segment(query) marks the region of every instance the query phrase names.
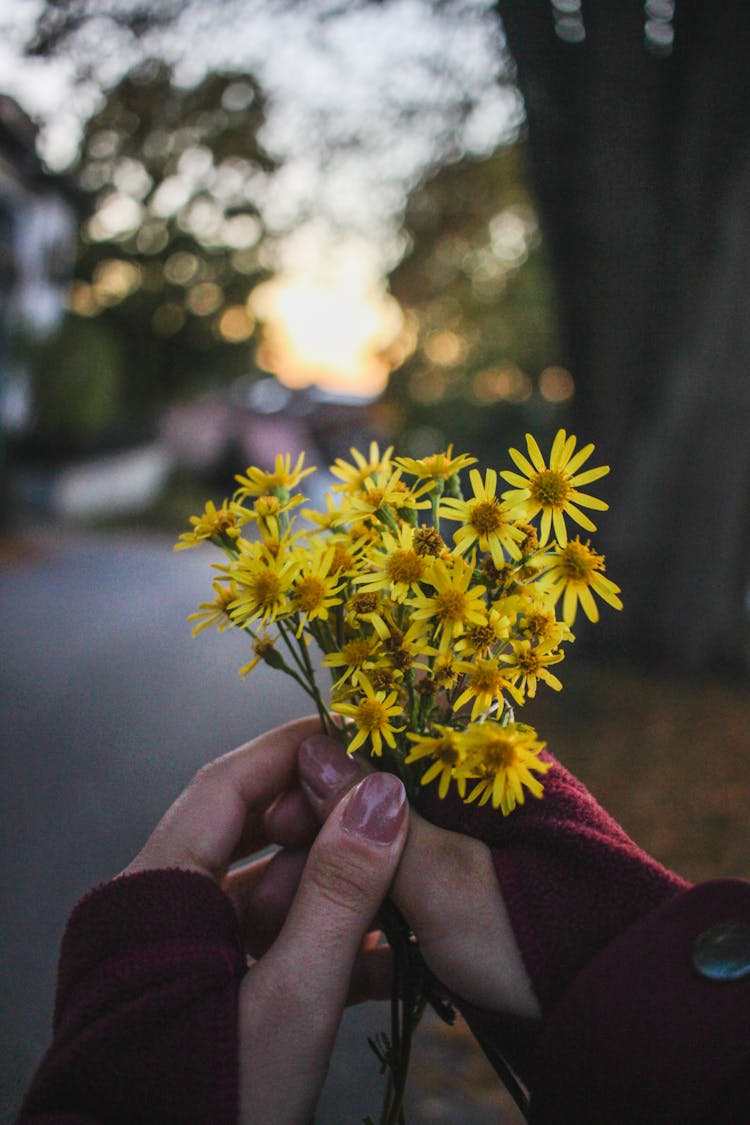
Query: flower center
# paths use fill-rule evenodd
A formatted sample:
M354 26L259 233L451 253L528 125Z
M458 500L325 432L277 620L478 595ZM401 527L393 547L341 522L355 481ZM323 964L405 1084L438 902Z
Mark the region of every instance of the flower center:
M527 675L532 675L538 672L543 665L533 649L528 650L517 654L517 666Z
M365 592L355 594L350 598L346 604L346 611L356 614L362 614L373 613L378 609L379 601L377 594L373 593Z
M508 768L514 765L517 757L513 742L502 740L497 740L483 749L481 768L488 774L493 774L504 768Z
M540 612L532 612L523 616L520 623L520 630L523 636L530 638L537 637L541 640L545 640L553 635L556 622L554 615Z
M567 581L589 585L596 570L604 571L604 557L594 551L577 539L568 543L560 554L559 564Z
M372 654L372 642L365 638L356 638L342 645L341 653L347 665L355 667L361 667Z
M499 639L497 632L492 625L487 625L483 626L472 626L466 633L470 643L477 652L482 652L486 653Z
M346 571L352 568L354 561L353 557L344 544L337 543L334 547L333 557L330 564L328 573L332 575L341 570Z
M558 510L563 508L570 492L570 488L567 478L557 470L545 469L534 476L530 482L530 490L533 500L544 507Z
M301 580L294 591L293 600L296 607L303 612L309 613L323 604L326 593L326 588L324 584L318 577L311 575Z
M363 499L366 501L367 505L375 511L379 509L383 506L386 496L386 490L381 487L373 487L365 492Z
M381 729L387 725L388 717L380 701L368 697L361 702L356 710L355 721L360 729L370 732Z
M435 599L436 614L440 621L444 623L459 622L463 620L466 610L466 600L464 594L457 590L451 589L438 594Z
M424 527L419 529L415 532L413 542L416 553L421 556L431 556L436 557L440 555L445 548L445 543L441 536L435 527Z
M448 739L442 739L434 744L432 751L432 756L448 766L454 766L458 764L461 758L460 754L452 740Z
M266 518L270 516L279 514L281 507L279 499L275 496L261 496L256 499L253 505L256 514L261 518Z
M481 501L471 506L469 521L476 531L483 536L497 532L506 522L499 503L496 499Z
M425 565L420 557L413 550L395 550L386 562L386 573L393 582L410 584L418 581L424 573Z
M271 570L265 570L256 575L252 585L252 592L259 606L267 607L275 603L280 598L282 591L282 584L277 574Z
M478 694L487 693L495 693L502 685L504 681L497 669L494 665L487 663L480 662L475 665L471 675L471 685L473 690Z

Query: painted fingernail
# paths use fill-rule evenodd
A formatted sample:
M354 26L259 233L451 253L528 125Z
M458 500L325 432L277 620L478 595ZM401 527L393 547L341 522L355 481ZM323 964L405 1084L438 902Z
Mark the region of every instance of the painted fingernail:
M301 744L298 754L298 769L301 778L317 797L326 798L357 778L361 772L358 766L348 755L340 742L321 734L311 736Z
M374 773L363 779L353 790L342 815L342 825L345 830L368 841L388 845L395 840L406 812L407 801L403 784L396 776L386 773Z

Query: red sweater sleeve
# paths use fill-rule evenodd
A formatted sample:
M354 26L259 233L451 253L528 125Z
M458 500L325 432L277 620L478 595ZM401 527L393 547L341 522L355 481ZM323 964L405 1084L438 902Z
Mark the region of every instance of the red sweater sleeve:
M553 760L541 801L530 800L507 818L451 800L424 799L425 811L438 824L476 836L488 845L521 954L542 1009L541 1022L523 1021L457 1004L501 1075L508 1065L530 1094L530 1121L537 1125L663 1125L697 1123L708 1125L750 1121L750 978L719 983L702 978L691 962L694 939L718 922L750 923L750 883L731 879L692 888L637 847L576 778Z
M720 880L699 885L667 901L602 949L573 981L546 1022L538 1050L530 1120L535 1125L633 1125L730 1125L750 1121L750 978L717 981L704 977L692 964L695 940L715 925L730 922L750 923L750 883L738 880Z
M146 872L119 878L92 891L75 908L64 935L60 957L52 1044L42 1062L23 1105L18 1125L111 1123L232 1125L236 1122L238 1078L237 1037L238 984L247 967L236 916L229 900L212 880L197 873L171 870Z

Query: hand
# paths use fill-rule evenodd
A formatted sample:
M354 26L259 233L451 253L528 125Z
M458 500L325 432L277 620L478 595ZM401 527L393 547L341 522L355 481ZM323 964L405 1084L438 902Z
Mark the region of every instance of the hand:
M456 996L482 1009L537 1019L541 1012L526 972L499 887L488 846L474 838L435 826L411 809L408 838L391 891L392 898L417 937L424 958L441 983ZM299 754L300 786L319 823L327 824L352 787L360 782L366 771L360 763L348 756L340 743L316 732L303 740ZM277 838L285 835L284 826L292 823L299 794L290 793L272 811ZM275 911L277 918L283 917L283 903L278 902ZM298 843L304 834L300 823Z
M311 1118L328 1066L342 1011L350 990L360 997L381 994L385 951L366 935L393 877L406 840L408 821L406 798L400 780L382 773L351 781L320 831L296 783L298 747L320 730L317 719L306 719L278 728L203 768L167 813L126 873L173 866L203 873L221 883L234 902L251 952L258 958L242 981L239 1000L240 1120L244 1124L298 1125ZM286 844L286 849L227 874L230 864L273 843ZM308 851L295 845L315 837Z

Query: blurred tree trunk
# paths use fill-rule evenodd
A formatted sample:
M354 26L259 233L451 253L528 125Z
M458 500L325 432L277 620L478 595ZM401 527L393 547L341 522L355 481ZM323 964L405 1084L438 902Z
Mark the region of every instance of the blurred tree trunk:
M547 0L497 0L526 106L534 183L557 280L563 332L577 385L576 424L613 468L608 498L614 511L603 518L597 541L607 553L609 573L623 585L626 607L605 639L624 650L698 670L741 667L746 655L750 457L750 61L750 5L741 0L712 5L695 0L676 0L673 54L659 58L645 49L643 4L635 0L601 0L583 5L586 38L580 43L563 42L556 34L553 7Z

